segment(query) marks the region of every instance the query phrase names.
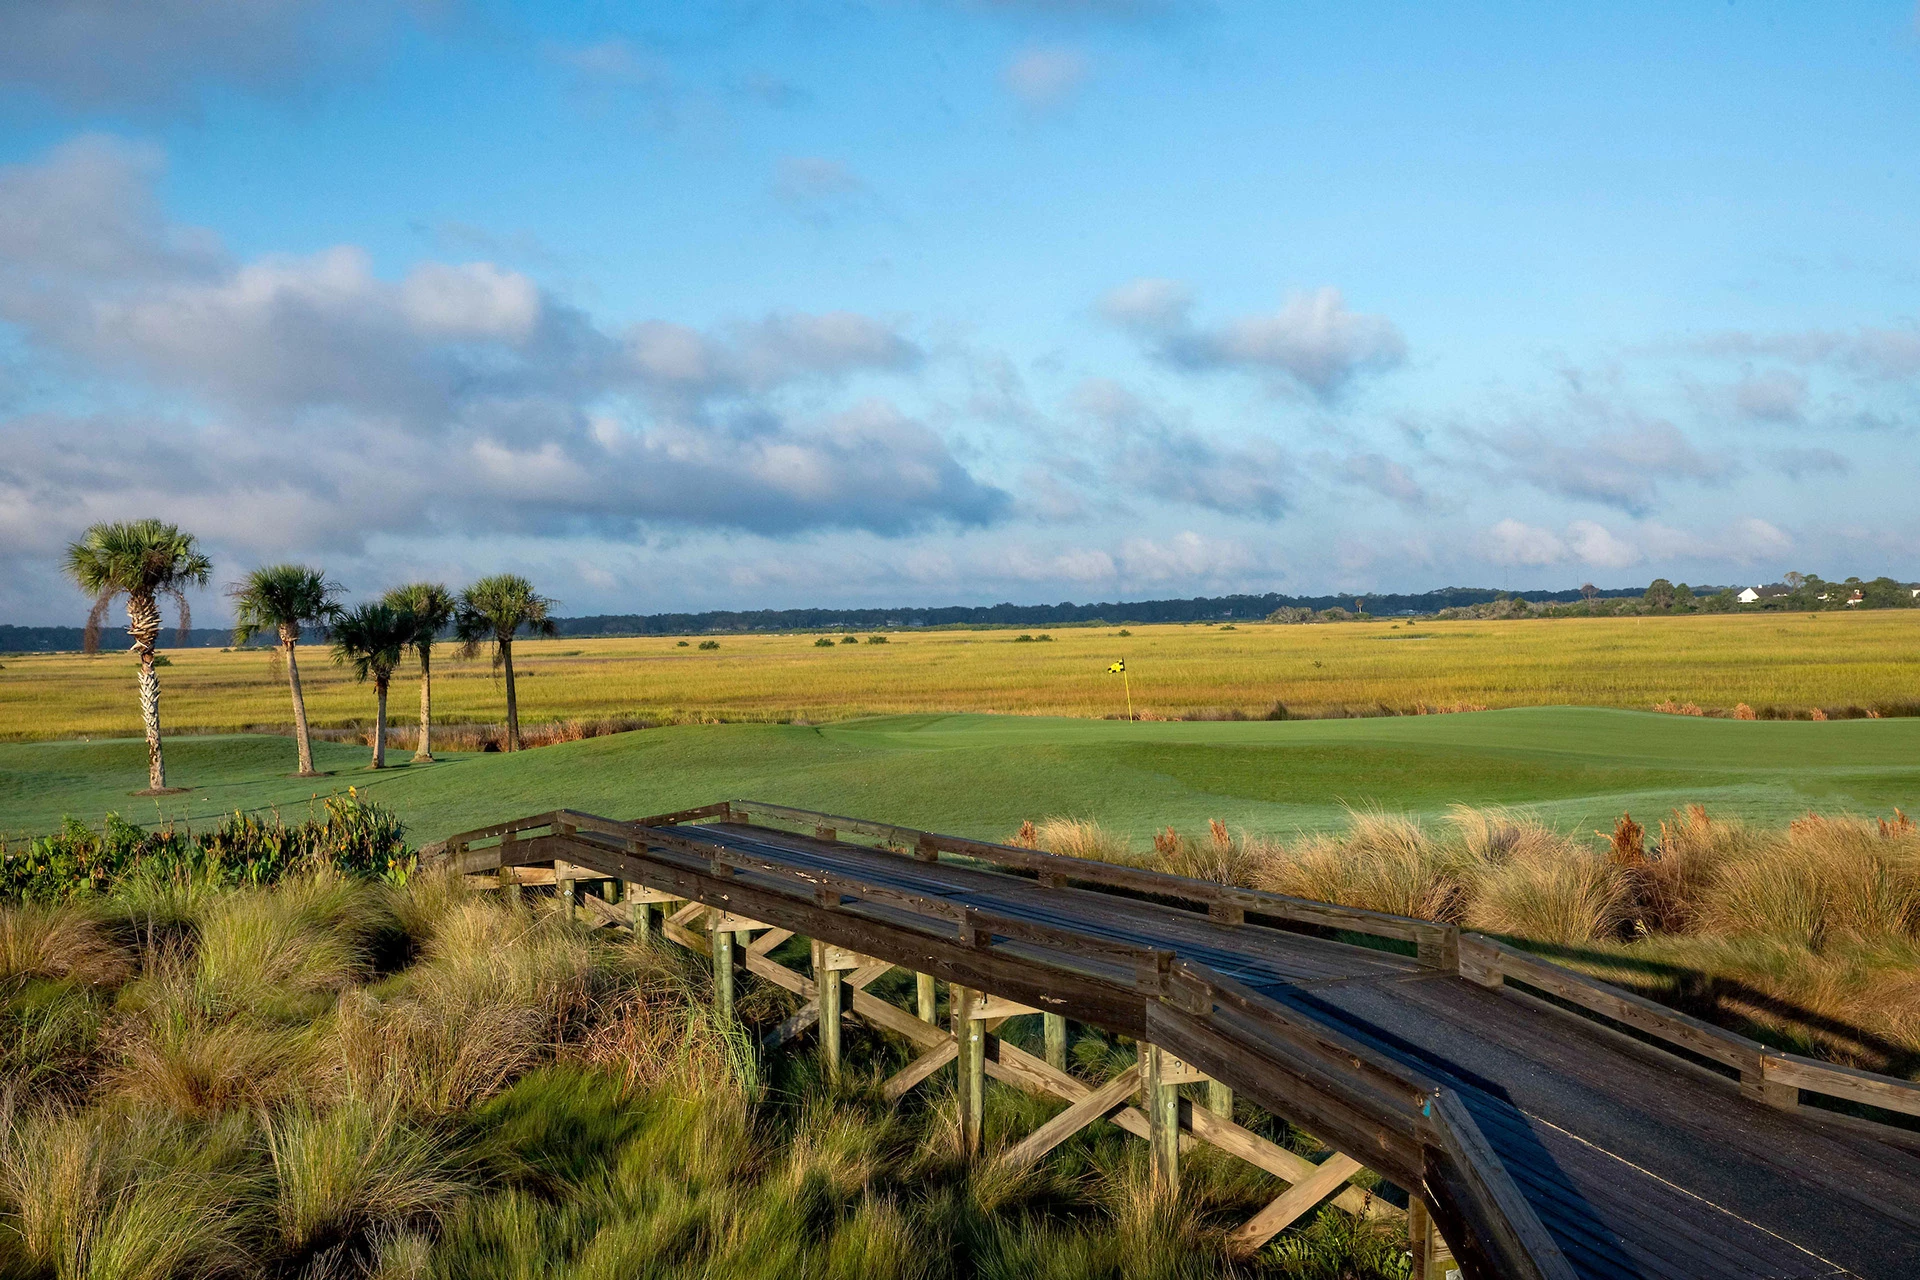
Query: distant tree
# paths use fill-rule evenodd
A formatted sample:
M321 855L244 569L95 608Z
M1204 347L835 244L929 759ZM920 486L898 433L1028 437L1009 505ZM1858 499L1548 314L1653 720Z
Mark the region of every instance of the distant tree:
M1584 582L1579 589L1584 599L1590 604L1598 597L1599 592L1597 587L1592 582Z
M1798 571L1788 571L1783 578L1783 583L1795 592L1805 585L1808 580L1808 576Z
M159 793L167 790L161 735L156 644L161 625L158 597L171 597L179 611L178 641L185 643L190 625L190 609L184 588L208 583L212 563L197 547L194 536L158 520L148 519L127 523L97 523L66 549L65 571L80 589L94 597L85 632L84 647L89 655L98 651L100 624L113 601L122 594L127 598L128 632L139 666L137 681L149 758L149 792Z
M1863 601L1862 608L1890 608L1913 607L1915 602L1910 588L1888 577L1880 576L1862 586Z
M483 645L492 644L494 666L504 671L506 695L507 731L507 751L520 750L515 679L512 664L512 646L515 635L524 629L530 634L551 636L558 632L550 612L555 602L537 594L528 579L515 574L501 574L479 580L462 592L456 612L455 627L467 657L477 654Z
M387 698L391 678L407 648L413 644L420 626L411 613L383 602L364 604L336 615L331 624L334 663L353 667L357 680L373 679L376 692L376 725L373 737L371 768L384 768Z
M459 600L444 584L430 582L417 582L393 589L383 597L383 603L412 617L417 626L408 646L418 655L420 670L420 711L418 744L413 759L416 763L431 762L431 654L437 639L453 623Z
M1728 587L1721 590L1710 597L1704 602L1703 607L1706 611L1717 612L1730 612L1736 609L1739 602L1736 594L1732 588Z
M289 681L298 754L298 777L314 777L309 729L297 663L297 648L305 626L324 628L337 614L339 585L328 581L320 569L294 564L279 564L256 569L240 582L229 585L229 594L235 601L234 647L245 645L257 634L270 630L276 632Z
M1675 589L1672 583L1664 578L1657 578L1648 587L1644 596L1645 602L1652 608L1670 608L1674 603Z
M1673 592L1673 607L1680 611L1691 611L1695 608L1696 602L1695 594L1685 582L1675 585Z

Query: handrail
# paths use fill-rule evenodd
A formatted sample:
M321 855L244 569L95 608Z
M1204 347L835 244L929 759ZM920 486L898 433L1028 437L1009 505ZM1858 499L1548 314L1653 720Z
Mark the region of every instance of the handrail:
M1412 1129L1424 1154L1427 1180L1443 1182L1458 1211L1474 1223L1476 1241L1496 1275L1524 1280L1573 1280L1574 1271L1456 1093L1316 1019L1283 1006L1197 961L1177 960L1175 993L1167 999L1181 1010L1212 1021L1216 1004L1242 1014L1291 1048L1339 1069L1330 1079L1351 1101L1367 1107L1388 1106Z
M1920 1117L1920 1084L1787 1053L1592 977L1479 934L1465 934L1459 939L1460 975L1483 986L1498 987L1510 978L1677 1047L1737 1070L1743 1094L1782 1108L1796 1105L1800 1089Z
M752 800L731 801L735 821L744 821L754 815L839 831L853 831L913 849L925 861L944 850L1051 878L1201 903L1217 918L1235 924L1248 913L1415 943L1423 965L1452 969L1457 926L1097 861Z
M1443 1194L1473 1236L1460 1244L1485 1263L1485 1274L1528 1280L1571 1280L1572 1271L1466 1110L1453 1095L1423 1075L1304 1011L1289 1008L1196 961L1178 959L1170 950L1108 940L1065 925L1014 919L948 898L866 882L856 876L797 867L687 832L609 820L565 809L450 837L446 848L463 857L475 842L497 838L506 847L533 830L551 833L537 841L551 857L555 844L590 858L596 850L628 863L656 864L661 871L684 875L686 867L659 854L696 858L708 877L725 881L741 873L785 883L779 892L819 908L843 910L851 900L901 909L956 928L960 946L991 951L997 937L1046 949L1023 958L1038 967L1084 974L1070 960L1091 954L1131 965L1131 980L1103 978L1212 1025L1278 1067L1296 1057L1323 1090L1368 1114L1392 1113L1396 1131L1419 1145L1429 1194ZM1229 1010L1258 1032L1251 1042L1231 1024L1215 1023L1216 1009Z
M1052 877L1203 902L1213 911L1218 903L1261 914L1401 938L1414 936L1408 925L1430 929L1421 945L1423 961L1431 950L1452 957L1455 972L1482 986L1499 987L1508 977L1738 1073L1742 1094L1769 1105L1791 1108L1802 1090L1902 1114L1920 1116L1920 1083L1821 1061L1777 1049L1480 934L1461 934L1454 926L1321 903L1093 861L762 802L734 800L623 823L572 810L557 810L478 828L440 841L441 856L459 857L477 843L508 840L540 829L582 831L630 840L642 829L661 843L688 839L660 828L710 817L746 822L752 813L796 823L854 831L916 848L925 859L945 850ZM917 904L910 907L964 925L952 902L905 894ZM876 902L902 891L846 879L847 893ZM1029 928L1022 922L994 916L993 931L1011 937ZM734 850L719 860L748 865ZM826 873L809 873L830 884Z

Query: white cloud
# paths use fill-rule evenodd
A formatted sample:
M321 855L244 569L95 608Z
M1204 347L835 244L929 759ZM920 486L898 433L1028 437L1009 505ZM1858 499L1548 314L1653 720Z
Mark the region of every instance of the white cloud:
M1496 459L1502 472L1553 494L1602 503L1636 514L1649 512L1662 485L1674 481L1713 483L1728 479L1737 470L1731 458L1699 451L1678 428L1668 421L1622 418L1582 436L1572 434L1564 424L1517 426L1492 432L1462 431L1463 440Z
M1803 420L1808 400L1808 383L1806 377L1784 371L1774 370L1743 377L1733 388L1734 405L1744 415L1765 421L1780 422L1797 422Z
M1352 454L1334 464L1333 473L1340 480L1372 491L1410 509L1426 508L1431 502L1431 496L1405 465L1376 452Z
M1108 379L1087 379L1075 390L1075 406L1098 427L1098 451L1105 460L1108 479L1124 492L1154 502L1175 502L1229 514L1274 519L1288 511L1297 471L1290 457L1270 440L1213 437L1179 421Z
M1494 565L1536 567L1558 564L1568 557L1567 545L1549 530L1528 525L1510 517L1500 521L1488 530L1483 540L1483 552Z
M1059 108L1075 96L1086 81L1090 70L1090 62L1084 53L1075 49L1060 47L1032 47L1017 53L1006 67L1003 78L1009 90L1028 108L1039 110Z
M441 7L427 2L395 3L390 0L13 0L0 6L0 85L33 90L63 104L77 108L186 107L208 84L226 84L257 92L283 93L308 83L315 74L382 46L406 19Z
M1191 288L1182 282L1164 278L1140 277L1116 287L1108 292L1100 302L1100 312L1113 323L1152 331L1179 324L1190 310L1193 300Z
M210 236L168 224L152 200L156 155L95 138L60 148L38 164L0 169L0 321L10 322L30 369L70 363L91 375L54 410L0 416L0 554L42 553L95 519L152 513L185 522L219 545L248 554L362 548L375 536L505 532L536 536L639 538L649 529L744 528L777 537L845 527L894 536L942 522L968 527L1001 520L1009 498L962 466L942 434L885 398L838 404L829 393L856 374L913 372L923 354L894 324L849 312L781 312L702 330L656 320L612 336L524 275L488 262L422 262L395 281L379 275L366 251L347 244L304 256L236 261Z
M1623 568L1637 562L1643 558L1639 549L1615 535L1601 524L1588 520L1577 520L1570 523L1567 530L1567 548L1571 555L1588 565L1598 568Z
M1235 318L1213 328L1195 327L1187 318L1186 295L1176 281L1137 280L1110 293L1102 304L1105 315L1148 339L1157 356L1172 366L1191 371L1232 369L1269 375L1298 385L1323 398L1333 398L1361 373L1387 370L1405 361L1407 344L1396 326L1386 317L1349 310L1339 289L1330 286L1289 294L1277 312Z

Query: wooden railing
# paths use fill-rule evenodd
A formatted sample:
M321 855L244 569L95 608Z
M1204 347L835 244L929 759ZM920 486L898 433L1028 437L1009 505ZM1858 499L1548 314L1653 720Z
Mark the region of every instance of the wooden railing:
M1742 1094L1776 1107L1796 1107L1800 1090L1920 1117L1920 1084L1829 1063L1782 1051L1500 942L1469 933L1459 939L1459 971L1462 977L1492 988L1514 981L1696 1056L1734 1070Z
M654 841L670 845L672 838L658 828L705 820L783 822L832 840L842 832L861 834L926 862L951 854L1034 875L1043 883L1122 891L1163 900L1201 905L1216 922L1239 923L1262 917L1414 942L1423 964L1452 970L1483 987L1500 987L1510 980L1629 1029L1679 1051L1683 1061L1701 1057L1733 1072L1742 1095L1778 1108L1796 1107L1802 1090L1900 1114L1920 1116L1920 1084L1779 1050L1504 943L1442 923L1317 902L1156 872L757 801L732 801L624 822L563 810L478 829L444 841L446 853L457 858L476 846L503 842L538 831L591 832L630 840L639 828L651 828ZM921 898L915 908L963 927L963 910L950 900ZM1009 919L979 917L974 925L1014 938L1030 927ZM855 899L882 901L895 890L847 881L845 891ZM731 852L718 861L748 867L753 860ZM1554 1003L1541 1003L1563 1016L1579 1016Z
M445 842L445 855L463 870L476 871L558 856L615 877L687 889L688 868L660 861L656 850L695 859L710 895L724 902L728 885L745 872L762 893L773 880L794 905L845 917L843 928L814 926L825 940L866 952L880 952L867 921L846 914L866 904L912 914L922 932L977 954L1017 945L1030 982L1046 988L1066 976L1103 981L1147 1002L1141 1029L1168 1026L1187 1036L1165 1042L1259 1097L1296 1096L1303 1083L1317 1095L1306 1107L1349 1154L1424 1192L1466 1229L1457 1247L1479 1263L1478 1274L1534 1280L1571 1280L1573 1272L1456 1094L1302 1011L1288 1009L1223 974L1163 949L1093 937L1067 926L1014 919L944 898L760 857L669 827L703 817L771 816L769 806L713 806L628 824L565 809L463 833ZM1219 886L1069 859L1064 870L1032 851L924 834L786 808L782 817L890 837L911 835L918 850L1017 856L1020 868L1211 905ZM1376 923L1399 930L1403 918L1333 907L1310 922ZM1245 891L1255 913L1291 919L1296 900ZM1102 878L1109 869L1128 873L1116 881Z
M1042 883L1121 891L1201 906L1216 922L1239 923L1250 915L1413 943L1421 963L1433 968L1454 969L1458 928L1449 924L1350 907L1103 862L756 801L730 801L734 821L782 822L834 836L847 831L877 839L886 847L912 850L919 859L932 861L941 853L949 853L1032 874Z

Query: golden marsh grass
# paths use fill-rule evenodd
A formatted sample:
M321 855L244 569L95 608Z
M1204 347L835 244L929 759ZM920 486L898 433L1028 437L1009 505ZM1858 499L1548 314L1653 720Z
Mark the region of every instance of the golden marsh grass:
M1266 715L1277 701L1300 715L1337 708L1413 710L1575 704L1646 709L1660 703L1807 709L1920 699L1920 610L1854 614L1758 615L1314 625L1146 626L1055 630L1048 642L1019 642L1007 631L892 632L889 644L816 646L814 634L722 636L715 651L669 637L527 640L515 645L522 722L627 715L669 720L837 720L866 715L930 712L986 712L1093 717L1123 714L1123 692L1107 663L1127 659L1135 708L1148 717ZM123 653L6 656L0 675L0 740L138 733L132 659ZM172 649L163 675L163 718L168 730L208 731L285 725L291 718L283 675L263 651L228 652ZM435 654L435 720L451 724L496 722L503 714L503 688L484 658L461 661L449 644ZM315 644L301 663L310 717L317 726L346 726L372 720L373 690L356 683ZM404 671L395 681L396 720L403 722L414 684Z

